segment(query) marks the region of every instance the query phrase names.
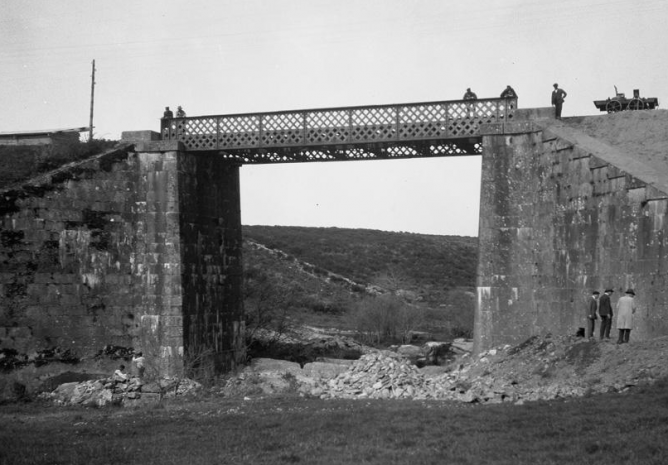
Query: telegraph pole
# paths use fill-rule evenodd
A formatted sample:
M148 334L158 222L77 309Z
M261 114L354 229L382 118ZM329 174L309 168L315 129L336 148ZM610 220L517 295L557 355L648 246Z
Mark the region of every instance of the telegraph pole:
M95 76L95 59L92 62L92 69L91 90L90 109L89 132L89 142L93 140L93 126L94 104L94 98Z

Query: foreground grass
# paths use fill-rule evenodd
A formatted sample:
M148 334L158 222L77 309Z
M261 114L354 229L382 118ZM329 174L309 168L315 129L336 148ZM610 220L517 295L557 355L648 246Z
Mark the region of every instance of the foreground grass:
M195 464L480 464L665 464L668 456L668 380L650 387L640 388L629 394L609 394L580 399L530 403L521 406L503 405L489 406L420 401L325 401L295 397L247 400L213 399L163 404L138 410L61 408L36 404L0 407L0 464L140 464L144 465Z

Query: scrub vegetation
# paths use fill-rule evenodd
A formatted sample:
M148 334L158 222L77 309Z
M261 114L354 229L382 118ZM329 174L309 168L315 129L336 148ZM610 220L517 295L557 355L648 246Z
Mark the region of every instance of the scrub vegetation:
M270 329L279 334L284 333L290 326L305 325L356 332L361 342L376 346L409 342L411 335L417 332L428 333L432 339L441 340L472 336L473 325L475 272L477 264L477 239L472 237L438 236L356 229L261 226L243 226L244 246L245 306L249 339L260 329Z

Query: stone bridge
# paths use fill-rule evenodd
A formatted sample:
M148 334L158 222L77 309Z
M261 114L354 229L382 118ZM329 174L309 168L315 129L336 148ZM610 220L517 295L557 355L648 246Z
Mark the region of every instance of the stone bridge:
M474 155L483 156L475 335L476 351L546 332L569 335L584 324L584 306L592 290L613 287L618 294L633 286L640 306L632 337L641 339L668 334L666 211L668 207L668 171L659 159L641 151L632 131L619 131L628 115L620 114L555 121L551 109L518 109L516 100L489 99L239 115L162 119L160 132L136 131L123 133L124 144L113 150L1 191L0 346L25 353L56 346L89 355L108 345L141 347L159 374L177 374L209 359L221 373L244 361L239 170L242 164ZM592 137L582 129L618 117L620 126L605 137ZM665 111L642 112L648 124L666 127ZM653 137L666 137L658 129Z

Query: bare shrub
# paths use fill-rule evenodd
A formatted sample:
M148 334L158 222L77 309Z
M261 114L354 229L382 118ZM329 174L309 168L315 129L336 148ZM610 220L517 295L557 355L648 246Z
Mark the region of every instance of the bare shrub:
M214 384L217 378L217 372L215 362L215 353L213 349L201 347L191 347L184 354L183 364L185 376L200 383L205 386L210 386Z
M368 297L358 303L355 313L356 326L359 338L367 344L380 344L391 343L399 341L404 342L408 340L410 332L416 330L424 321L424 312L421 308L409 305L397 297L389 295L374 297Z
M264 340L263 344L275 342L285 333L293 322L290 318L292 308L296 299L297 290L294 284L286 282L281 276L271 275L259 267L249 267L244 274L244 298L246 338L247 350L251 345L259 333L270 334L272 340Z

